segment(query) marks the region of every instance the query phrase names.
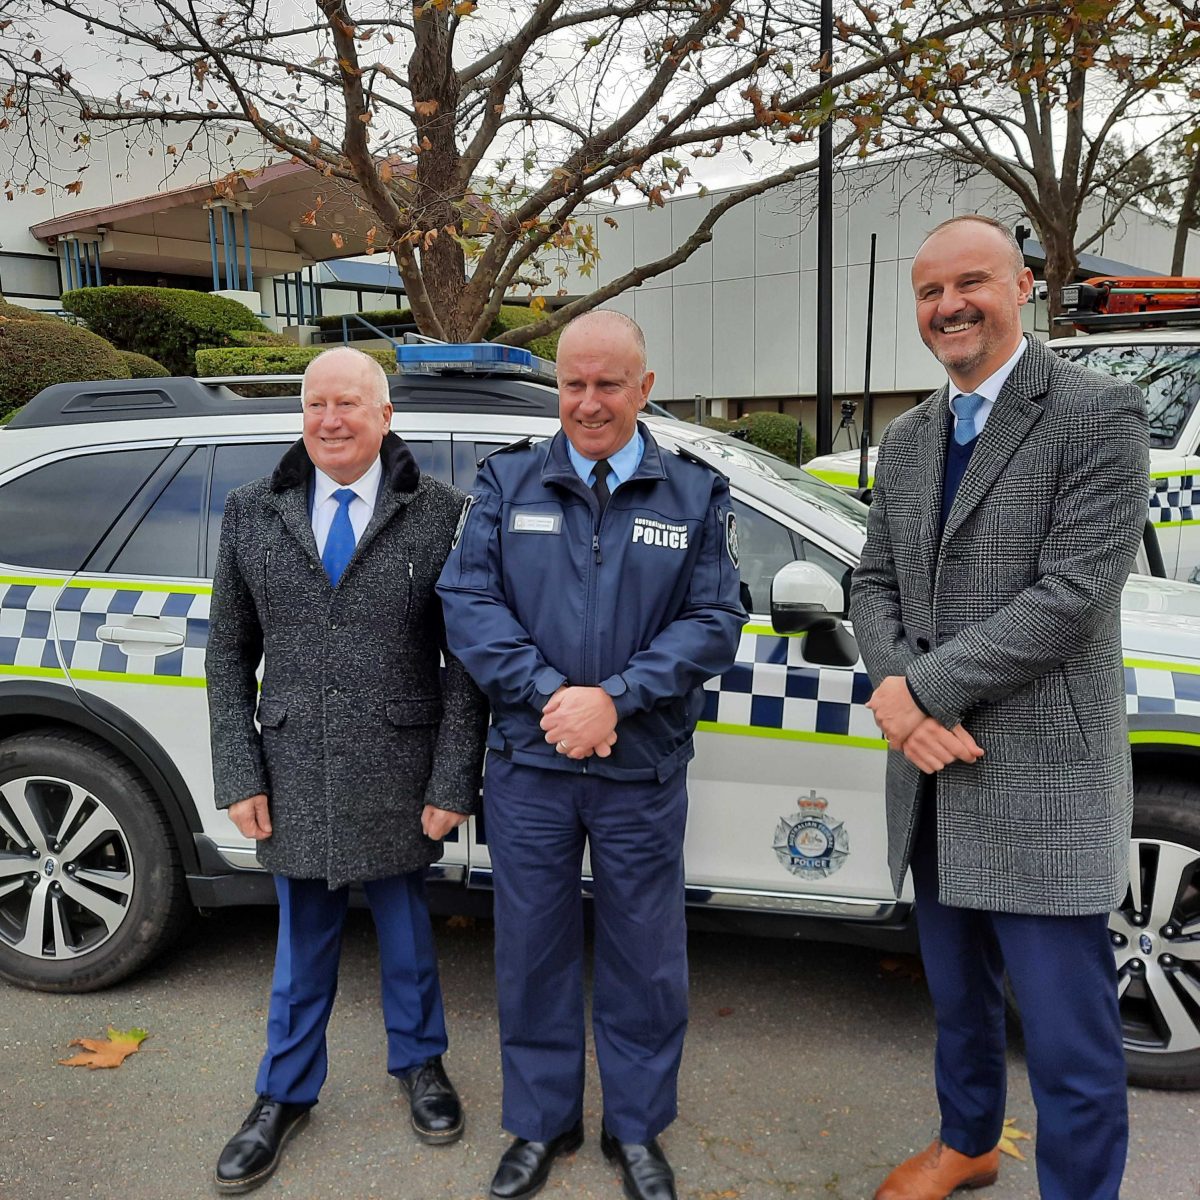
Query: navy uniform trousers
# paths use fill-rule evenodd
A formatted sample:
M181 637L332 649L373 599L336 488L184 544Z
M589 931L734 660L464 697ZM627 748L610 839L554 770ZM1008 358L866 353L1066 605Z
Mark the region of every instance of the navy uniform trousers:
M343 925L348 906L349 888L329 890L324 880L274 877L279 901L279 929L268 1022L268 1046L259 1068L256 1089L259 1094L285 1103L315 1105L327 1072L326 1028L336 994ZM424 870L367 881L364 886L377 932L380 958L382 1004L387 1035L389 1073L397 1076L446 1051L447 1040L434 943L424 889Z
M593 1031L603 1091L605 1128L619 1141L645 1143L658 1135L677 1115L676 1084L687 1021L687 970L682 851L687 809L685 769L663 782L629 782L514 764L491 751L484 778L484 812L495 887L495 952L503 1076L502 1124L512 1135L534 1141L550 1141L582 1118L585 1052L581 870L585 843L589 847L594 901Z
M1022 1017L1028 1069L1037 1111L1036 1162L1041 1200L1117 1200L1125 1164L1128 1136L1126 1077L1114 963L1105 914L1069 917L1012 914L948 907L938 901L935 779L925 780L912 866L921 951L937 1021L936 1077L943 1143L964 1154L977 1157L993 1149L1001 1137L1006 1092L1004 975L1007 971Z

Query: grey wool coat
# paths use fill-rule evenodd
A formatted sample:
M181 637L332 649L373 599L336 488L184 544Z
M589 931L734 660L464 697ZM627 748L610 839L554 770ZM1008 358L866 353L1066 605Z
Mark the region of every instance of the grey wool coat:
M1031 338L984 425L939 542L938 528L949 417L946 387L890 424L880 444L864 555L854 576L850 616L872 682L903 674L924 709L948 728L962 722L986 753L976 764L952 763L937 776L939 896L947 905L1012 913L1074 915L1105 912L1122 900L1126 888L1132 793L1120 628L1120 596L1146 523L1148 448L1145 402L1139 390L1069 364ZM886 791L890 865L897 893L910 860L922 773L900 753L889 751Z
M332 587L319 559L311 525L309 491L314 469L302 441L289 448L272 476L234 490L228 497L215 572L206 660L216 802L221 809L260 792L269 797L273 836L258 843L259 862L274 874L327 880L330 887L421 869L442 857L442 844L424 837L419 819L425 804L464 814L474 811L479 787L487 717L486 702L457 659L447 654L444 673L438 662L445 643L440 603L434 591L465 497L450 486L422 474L404 441L389 432L381 446L382 476L374 512L336 589ZM261 660L264 667L260 697L255 672Z

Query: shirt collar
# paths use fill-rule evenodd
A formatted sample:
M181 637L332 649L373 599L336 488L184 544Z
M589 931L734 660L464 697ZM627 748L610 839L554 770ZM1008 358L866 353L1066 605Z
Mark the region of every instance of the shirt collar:
M382 475L382 461L378 456L364 474L350 484L340 484L314 465L314 508L318 507L332 496L335 491L343 487L348 487L355 492L356 497L362 500L370 507L374 507Z
M613 486L627 481L638 467L642 457L644 446L640 430L635 427L635 432L622 448L608 457L608 463L614 479ZM567 438L567 450L572 465L585 484L591 486L595 462L581 455Z
M1001 367L978 386L969 390L958 387L951 379L949 383L948 401L952 403L959 395L974 394L981 396L985 401L994 403L1007 380L1027 347L1027 338L1022 336L1019 345L1011 356Z

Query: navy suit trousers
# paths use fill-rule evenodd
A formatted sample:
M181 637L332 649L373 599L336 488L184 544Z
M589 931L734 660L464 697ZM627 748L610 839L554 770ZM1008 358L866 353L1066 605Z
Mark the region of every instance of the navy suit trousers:
M326 1028L336 995L343 925L350 895L347 886L330 892L324 879L297 879L275 876L280 912L275 967L268 1018L268 1046L259 1068L256 1090L261 1095L292 1104L314 1105L327 1073ZM380 956L382 1005L387 1036L389 1073L397 1076L447 1050L447 1039L434 943L424 889L423 870L369 881L363 884L377 931Z
M685 770L663 782L627 782L518 765L489 752L484 782L484 811L495 886L495 952L503 1075L502 1123L514 1136L548 1142L582 1117L585 1051L583 971L584 941L580 878L585 844L589 846L595 917L593 1029L603 1093L605 1128L620 1141L644 1143L657 1136L677 1115L676 1085L687 1020L687 970L682 851L687 809Z
M1029 1075L1037 1112L1036 1162L1041 1200L1118 1200L1128 1144L1126 1077L1114 963L1105 914L1063 917L1001 913L949 907L938 902L935 780L926 780L912 862L921 950L937 1022L936 1080L941 1112L941 1140L959 1152L974 1157L993 1149L1000 1137L1005 1113L1006 1071L1004 975L1007 971L1021 1013Z

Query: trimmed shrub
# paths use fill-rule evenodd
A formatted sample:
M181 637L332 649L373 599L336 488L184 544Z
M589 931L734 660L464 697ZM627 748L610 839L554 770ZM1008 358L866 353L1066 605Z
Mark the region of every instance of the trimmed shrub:
M47 321L62 323L61 319L49 313L20 306L4 300L0 297L0 318L4 318L16 320L24 320Z
M275 374L301 374L311 360L330 346L298 347L290 344L287 348L272 346L200 350L196 352L196 362L199 374L203 376L268 375ZM363 350L380 363L386 371L395 373L397 365L394 354L391 350Z
M131 378L148 378L167 377L171 374L160 364L148 356L132 351L116 351L127 367Z
M294 347L295 343L284 336L264 329L265 330L234 330L229 335L230 346L238 347L260 347L265 346Z
M265 326L241 303L204 292L181 289L136 286L83 288L64 293L62 307L82 318L93 332L108 339L118 348L142 353L161 363L172 375L194 375L196 350L230 345L233 331L265 330Z
M542 314L535 313L526 306L502 305L496 319L488 331L487 340L494 340L507 331L542 320ZM534 354L552 361L556 359L558 339L560 330L525 343L525 348Z
M0 414L9 415L46 387L56 383L85 380L130 379L130 370L116 349L109 343L95 334L53 318L36 317L32 319L0 319Z
M764 411L747 414L736 420L713 417L704 418L703 425L716 431L732 435L744 432L745 440L758 447L774 454L790 463L796 463L796 443L799 420L787 414ZM806 462L815 455L815 440L806 428L803 434L802 462Z
M357 314L373 325L380 328L393 325L412 324L414 320L410 309L369 310ZM324 315L316 318L314 323L323 330L341 330L342 314L337 315ZM363 326L353 321L348 322L351 330L357 329L363 333L370 333ZM356 314L344 314L348 317Z

